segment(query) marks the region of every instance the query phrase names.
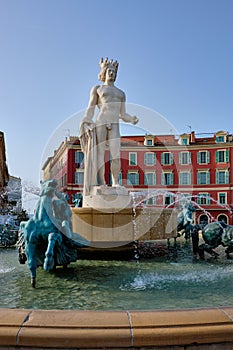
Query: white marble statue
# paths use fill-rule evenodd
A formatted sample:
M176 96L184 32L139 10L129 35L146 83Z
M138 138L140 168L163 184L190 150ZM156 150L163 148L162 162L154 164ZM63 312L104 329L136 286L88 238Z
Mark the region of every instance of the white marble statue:
M118 67L118 62L116 61L101 58L99 64L101 69L98 78L104 84L95 86L91 90L89 104L80 126L80 138L82 150L85 156L84 192L83 195L88 195L92 187L96 185L104 186L106 185L104 173L105 166L104 161L106 142L107 139L111 156L111 166L112 186L119 186L119 174L121 169L120 158L120 143L119 120L136 124L138 120L137 116L132 116L126 113L125 104L126 98L125 93L114 85L116 79ZM93 120L96 105L99 110L95 123ZM98 174L98 183L97 181Z

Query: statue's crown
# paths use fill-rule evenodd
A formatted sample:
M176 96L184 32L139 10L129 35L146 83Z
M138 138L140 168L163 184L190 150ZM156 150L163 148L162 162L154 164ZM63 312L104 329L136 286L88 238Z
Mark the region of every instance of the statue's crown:
M119 63L118 64L117 60L114 61L113 59L109 60L108 59L108 58L103 59L102 57L99 62L99 66L101 67L101 70L110 66L113 66L117 71Z

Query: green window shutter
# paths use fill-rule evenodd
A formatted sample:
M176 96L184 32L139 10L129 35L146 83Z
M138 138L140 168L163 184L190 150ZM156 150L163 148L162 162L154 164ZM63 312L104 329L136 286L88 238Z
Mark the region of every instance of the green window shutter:
M188 156L188 158L189 156L188 161L190 165L192 161L192 156L191 152L189 152Z
M200 172L198 172L197 183L200 184L201 182L201 176Z
M228 184L229 182L229 171L226 171L225 176L225 183Z
M147 153L144 153L144 163L146 166L147 162Z
M131 174L127 173L127 184L130 185L130 175Z
M210 155L209 151L206 152L206 156L207 160L206 158L208 164L209 162L210 164Z
M121 183L122 185L122 172L120 172L119 175L118 180L120 185Z
M165 185L165 177L164 173L161 173L161 184L164 185Z
M182 153L179 153L179 164L182 164Z
M162 153L161 156L161 163L164 164L164 153Z
M191 173L188 173L188 184L191 184Z
M175 184L174 183L174 175L175 174L171 173L171 185Z
M218 164L219 160L219 151L216 151L216 161Z
M199 151L197 154L197 161L199 165L201 161L201 156Z
M219 173L220 172L216 171L216 184L219 184Z
M226 162L229 162L229 150L226 150Z
M207 172L206 180L207 184L210 184L210 172Z
M133 156L134 165L136 165L137 164L136 159L137 159L136 152Z
M156 155L157 154L153 153L153 165L157 164L156 163Z
M173 153L170 153L171 160L171 164L173 164L174 160L174 158Z

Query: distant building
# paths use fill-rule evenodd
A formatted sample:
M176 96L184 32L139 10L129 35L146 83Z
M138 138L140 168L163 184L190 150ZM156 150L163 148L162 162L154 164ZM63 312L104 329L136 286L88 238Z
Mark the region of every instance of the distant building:
M13 207L17 207L17 211L22 209L21 203L22 199L22 190L21 179L17 177L9 175L8 170L6 159L6 153L5 146L4 133L0 131L0 208L3 213L4 213L6 208L10 209L9 208L9 205Z
M7 194L6 187L8 183L9 179L8 166L7 168L6 157L5 142L4 135L4 134L1 130L0 132L0 213L7 205Z
M213 220L224 221L229 224L233 224L233 135L222 130L213 134L197 134L193 132L177 136L171 135L165 135L125 136L121 137L121 166L120 183L131 191L135 192L146 191L152 191L156 195L147 200L147 205L156 206L179 206L181 196L187 196L196 202L197 210L195 216L196 223L207 222ZM70 203L82 194L84 175L84 158L78 137L71 137L61 143L60 147L55 151L53 156L48 158L43 167L44 179L57 178L59 190L66 192L70 198ZM105 155L106 183L111 184L110 169L111 158L108 150Z
M0 189L4 188L7 184L9 180L8 168L6 162L6 156L5 143L4 134L1 130L0 133Z
M9 178L8 187L7 185L8 195L8 204L15 208L17 211L21 211L22 209L22 187L21 178L13 176L10 175Z

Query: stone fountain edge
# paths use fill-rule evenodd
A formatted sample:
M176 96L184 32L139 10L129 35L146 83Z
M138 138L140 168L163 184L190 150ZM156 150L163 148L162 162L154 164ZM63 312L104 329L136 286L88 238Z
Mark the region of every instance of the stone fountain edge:
M95 311L49 310L5 309L0 309L0 350L29 349L92 349L140 349L153 348L185 350L206 349L229 349L233 349L233 307L221 307L219 308L205 308L178 310L165 310Z

